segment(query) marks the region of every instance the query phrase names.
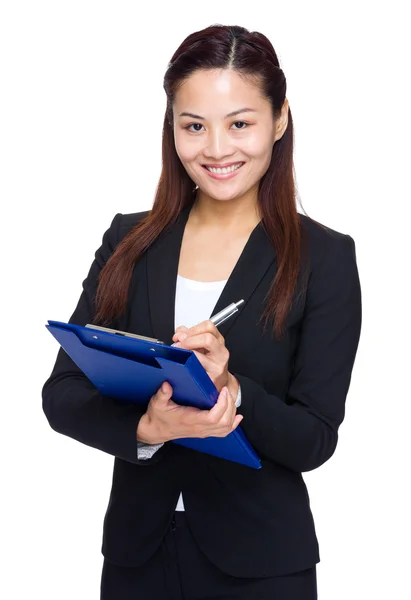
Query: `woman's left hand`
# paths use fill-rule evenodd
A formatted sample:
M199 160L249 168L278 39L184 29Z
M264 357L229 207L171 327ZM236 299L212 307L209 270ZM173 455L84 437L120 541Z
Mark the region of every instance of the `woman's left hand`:
M182 326L178 327L172 339L176 342L175 346L193 351L220 393L222 387L227 386L232 396L236 399L239 385L236 379L228 370L229 352L225 345L225 339L211 320L206 320L190 328Z

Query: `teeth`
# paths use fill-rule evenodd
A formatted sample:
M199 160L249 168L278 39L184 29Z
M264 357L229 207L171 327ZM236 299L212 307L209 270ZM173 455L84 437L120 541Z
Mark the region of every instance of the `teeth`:
M218 168L210 167L206 166L206 169L213 173L219 174L223 174L230 173L236 170L241 167L243 163L238 163L238 164L223 168Z

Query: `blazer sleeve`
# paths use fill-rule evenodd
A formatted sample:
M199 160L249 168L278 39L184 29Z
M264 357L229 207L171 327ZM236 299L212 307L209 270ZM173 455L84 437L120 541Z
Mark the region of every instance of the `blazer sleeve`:
M56 431L90 446L127 461L145 466L158 462L166 450L162 447L151 460L138 460L136 433L139 421L145 410L134 405L123 404L115 399L102 395L75 364L65 351L60 348L52 373L42 388L43 409L51 427ZM68 322L83 325L92 322L95 311L95 297L99 273L120 240L120 225L122 214L116 214L110 227L104 234L101 247L97 251L87 277L83 283L83 290L76 308Z
M311 273L308 285L304 315L293 369L285 400L266 392L262 386L240 373L233 373L241 384L242 402L237 412L244 416L241 426L249 440L262 457L280 464L296 472L310 471L318 467L329 459L334 452L337 444L339 426L344 419L345 403L360 336L362 313L360 284L356 261L354 240L349 235L342 235L333 240L333 247L326 253L326 257Z

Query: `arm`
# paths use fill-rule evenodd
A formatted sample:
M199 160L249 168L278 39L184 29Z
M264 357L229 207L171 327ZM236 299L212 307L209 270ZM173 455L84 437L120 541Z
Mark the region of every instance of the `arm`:
M167 446L152 459L139 461L137 457L137 428L145 410L134 405L127 405L99 393L93 385L65 352L60 348L54 368L42 391L43 409L51 427L56 431L73 438L85 444L133 463L146 465L156 463L166 451ZM84 325L92 322L94 314L94 300L99 273L120 240L119 228L122 214L116 214L111 225L104 235L101 247L97 251L87 277L83 283L83 290L76 308L69 322Z
M333 241L334 245L322 263L312 272L307 293L307 300L294 367L285 401L274 395L268 394L263 387L239 373L232 373L241 385L242 403L237 412L244 416L242 428L250 441L263 458L276 462L294 471L303 472L317 468L331 457L336 447L338 436L338 428L344 418L345 402L358 345L361 326L361 291L356 262L354 240L349 236L344 236Z

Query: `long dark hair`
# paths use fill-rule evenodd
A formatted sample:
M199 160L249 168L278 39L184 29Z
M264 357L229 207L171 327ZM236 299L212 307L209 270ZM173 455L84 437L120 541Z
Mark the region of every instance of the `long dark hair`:
M164 87L167 98L167 105L164 119L162 145L162 169L152 208L147 216L127 234L117 247L101 271L96 296L96 311L94 322L107 324L125 312L129 286L134 266L141 256L164 230L173 224L182 210L195 200L196 186L185 170L176 152L173 131L173 102L179 86L197 70L229 68L242 75L252 77L261 88L262 92L271 103L274 120L279 116L286 96L286 79L272 44L263 34L237 26L213 25L188 36L173 55L164 77ZM271 320L276 338L282 337L286 320L297 284L300 271L302 240L300 221L296 205L296 192L293 161L293 120L289 109L287 127L281 138L274 143L270 166L259 183L258 202L262 224L276 251L277 273L268 293L262 319L266 324Z

